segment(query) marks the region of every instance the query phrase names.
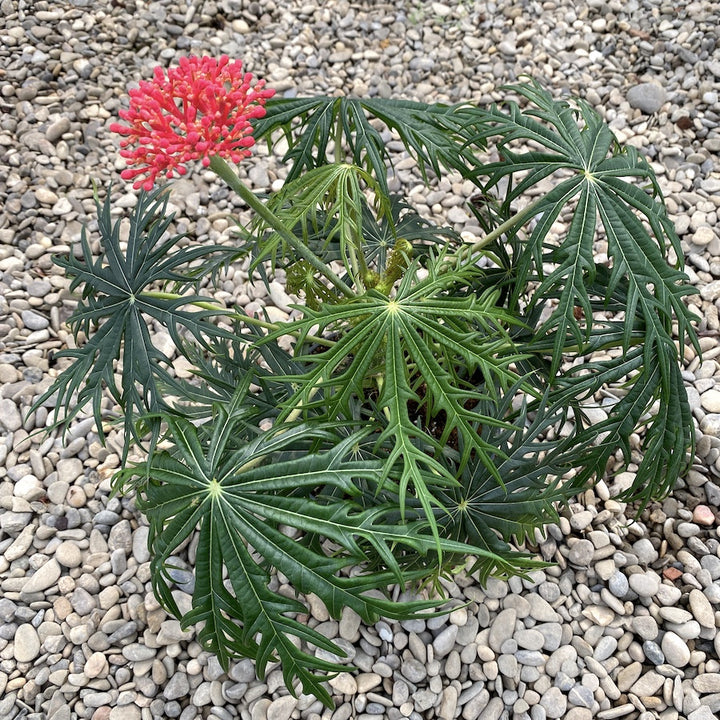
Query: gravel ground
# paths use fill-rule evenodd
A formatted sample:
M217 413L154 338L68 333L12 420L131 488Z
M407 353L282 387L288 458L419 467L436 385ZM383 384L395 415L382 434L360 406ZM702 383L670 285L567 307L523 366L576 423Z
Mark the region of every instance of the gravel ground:
M0 0L0 681L0 718L36 720L266 719L451 718L712 720L720 710L720 545L718 534L720 475L720 225L720 8L715 0L666 2L662 0L422 1L124 0ZM51 355L72 341L63 323L73 306L66 279L51 265L51 253L67 250L93 216L92 181L113 186L114 208L131 208L137 196L118 179L122 163L108 127L123 104L127 82L149 77L153 66L189 53L230 54L286 96L325 92L446 101L497 101L501 85L527 72L560 93L583 96L604 115L621 141L641 148L657 171L699 295L689 299L699 309L703 362L686 348L684 374L698 428L697 461L666 501L650 506L639 519L613 496L631 480L632 470L612 475L572 503L539 546L539 554L558 563L526 581L492 582L483 590L469 577L446 586L460 606L445 618L366 627L349 611L337 622L311 597L307 621L347 649L359 671L332 680L337 708L327 711L311 696L289 696L276 666L259 682L250 661L237 662L228 673L161 609L150 591L145 526L131 499L109 498L109 479L119 462L117 440L101 446L89 420L80 417L64 439L32 433L48 421L46 408L26 419L26 410L59 368ZM200 173L176 183L173 201L183 219L178 226L202 240L223 240L234 199L209 176ZM433 192L413 188L410 196L428 216L444 217L463 232L476 232L463 207L472 189L447 176ZM217 297L286 318L288 298L279 282L270 295L239 270L225 277ZM261 149L241 170L256 189L282 184L279 160ZM179 599L188 604L194 586L191 572L177 573ZM414 187L414 169L401 162L397 183Z

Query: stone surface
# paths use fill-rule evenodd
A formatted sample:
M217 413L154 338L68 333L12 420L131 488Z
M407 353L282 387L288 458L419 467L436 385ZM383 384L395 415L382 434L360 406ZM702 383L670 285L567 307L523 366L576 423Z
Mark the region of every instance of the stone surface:
M480 3L229 2L27 3L0 2L0 453L0 717L12 717L20 709L54 720L141 720L145 718L316 718L326 712L309 696L288 696L280 668L271 662L262 680L249 660L231 663L227 676L212 655L159 606L151 590L147 525L132 497L110 496L110 479L121 462L118 429L108 424L108 443L103 446L85 409L69 424L64 438L36 433L51 424L53 399L28 417L30 405L69 361L56 354L72 342L66 322L77 301L52 257L76 245L84 225L94 253L99 249L92 183L103 200L112 180L113 219L127 218L139 195L118 176L124 164L109 126L127 103L127 88L188 53L240 56L284 98L323 94L431 100L450 104L468 99L484 108L502 97L499 87L524 72L544 79L556 98L583 97L607 121L621 145L637 147L657 172L695 294L684 298L696 317L703 357L687 346L681 371L698 431L696 459L666 499L651 503L637 517L619 496L635 479L645 431L632 438L629 468L612 455L604 478L569 502L531 550L556 565L505 581L490 578L485 587L466 574L441 579L454 603L450 616L366 625L348 608L336 619L317 597L309 596L307 621L344 647L360 670L336 678L334 719L433 716L446 720L543 720L561 711L563 720L621 717L706 720L720 712L718 612L720 601L717 509L720 504L720 238L718 234L720 61L716 60L720 8L707 0L676 8L660 1L520 3L500 0L488 10ZM216 178L197 164L171 186L170 208L177 213L171 232L188 232L183 243L229 245L235 220L248 221L248 213ZM394 140L391 188L436 222L453 225L472 244L484 235L469 206L478 188L446 169L425 188L415 165ZM201 289L223 305L275 321L299 317L282 268L268 277L269 289L237 262L223 272L219 286ZM259 143L237 170L255 192L281 188L287 176L280 137L273 151ZM185 613L193 600L194 541L177 551L174 594ZM589 398L588 422L601 423L624 390L621 381ZM173 360L173 372L190 377L172 337L153 322L148 325L157 348ZM601 263L613 250L601 235L592 248ZM562 238L570 215L562 215L552 231ZM292 596L283 576L269 582ZM537 197L553 185L549 179L538 186Z

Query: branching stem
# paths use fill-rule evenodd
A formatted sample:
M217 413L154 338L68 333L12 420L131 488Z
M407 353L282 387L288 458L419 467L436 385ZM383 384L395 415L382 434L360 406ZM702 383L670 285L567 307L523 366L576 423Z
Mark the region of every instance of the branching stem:
M465 261L471 260L476 253L537 213L539 207L546 199L542 196L526 206L512 216L484 237L472 245L468 245L461 247L454 256L450 256L443 267L444 270L449 270L452 266L456 267Z

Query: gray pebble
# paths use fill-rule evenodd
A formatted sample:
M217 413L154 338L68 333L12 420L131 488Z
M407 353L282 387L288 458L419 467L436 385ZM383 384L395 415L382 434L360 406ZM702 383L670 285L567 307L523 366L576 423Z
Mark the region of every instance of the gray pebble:
M595 701L593 693L590 689L581 684L575 684L568 694L568 701L571 705L588 708L592 708Z
M0 424L7 432L14 432L22 427L22 417L14 401L8 398L2 398L0 401Z
M122 648L122 653L125 658L131 661L139 661L148 660L154 658L156 653L154 649L138 643L133 643Z
M659 645L652 640L645 640L642 645L643 651L647 660L655 666L663 664L665 661L665 657Z
M659 579L655 573L636 573L629 576L628 580L630 588L641 597L650 598L656 594L660 585Z
M512 637L515 631L515 627L517 618L517 611L513 608L501 610L492 622L488 639L489 646L496 652L500 652L504 642Z
M545 711L546 717L551 718L563 718L567 708L567 698L558 687L552 687L544 693L540 699L540 705Z
M41 644L36 629L30 624L26 623L18 626L14 634L13 643L13 654L17 662L24 663L32 662L40 653Z
M515 656L517 660L521 664L535 667L539 667L545 664L546 658L543 654L537 651L523 650L518 650Z
M423 681L427 675L427 671L424 664L417 660L413 659L409 659L401 664L400 671L404 677L412 683L417 684ZM374 671L382 675L378 670L374 668Z
M449 625L441 632L436 636L432 643L435 657L438 658L443 658L453 649L458 632L458 627L454 625Z
M666 93L663 87L655 83L646 82L634 86L627 91L627 99L631 106L638 109L647 114L651 114L657 112L666 101Z
M627 594L629 590L629 583L627 578L621 571L617 570L608 578L608 588L613 595L618 598L624 598Z

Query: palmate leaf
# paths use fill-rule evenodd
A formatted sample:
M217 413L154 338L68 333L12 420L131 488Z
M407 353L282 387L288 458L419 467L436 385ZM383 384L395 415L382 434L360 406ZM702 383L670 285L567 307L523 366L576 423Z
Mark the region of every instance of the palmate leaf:
M629 337L637 318L666 336L674 318L679 323L680 342L695 340L690 324L693 317L681 299L692 291L683 272L669 266L665 254L666 245L672 245L681 264L682 253L677 236L660 199L657 182L650 166L632 147L620 148L607 125L585 102L577 101L579 111L562 101L556 101L535 82L511 87L534 104L523 112L512 102L507 112L497 108L476 111L482 131L475 137L483 143L488 136L499 135L502 161L481 167L481 173L489 176L486 190L496 186L504 177L527 173L519 183L511 185L504 203L509 204L542 179L559 170L573 171L572 176L562 181L532 207L537 224L519 252L515 265L517 292L522 292L536 273L541 282L531 297L531 303L541 303L549 294L561 300L538 334L557 330L558 343L553 352L553 369L558 370L562 346L568 333L576 340L588 334L574 315L577 305L587 312L591 303L586 287L594 281L593 243L599 218L608 240L608 254L612 261L608 294L623 276L629 279L627 330ZM557 248L545 243L548 232L559 215L570 203L574 203L573 221ZM542 145L550 152L514 152L512 142L523 141ZM652 195L632 184L627 178L641 179L652 185ZM543 262L556 265L546 276L543 271Z
M565 409L560 405L549 406L546 397L534 409L532 420L528 416L527 408L523 406L512 429L490 428L484 431L487 440L497 448L498 457L497 468L504 482L500 485L485 466L474 459L464 467L455 486L440 491L440 498L447 512L438 516L444 537L465 538L471 543L505 559L508 566L493 565L488 556L479 555L475 560L472 572L478 572L480 581L484 583L491 575L504 577L516 571L541 566L531 555L515 550L508 544L512 539L520 543L528 539L534 542L534 528L558 521L557 507L575 494L576 488L557 482L574 465L558 453L559 442L546 439L543 435L562 420ZM509 411L515 390L507 394L501 407Z
M306 611L304 604L269 587L271 567L283 572L297 592L317 594L336 618L345 606L353 609L369 624L381 617L401 618L438 605L438 601L395 602L370 595L367 591L414 580L427 572L406 570L397 563L393 550L400 545L424 556L436 546L424 519L414 518L403 524L386 521L396 510L397 502L366 509L352 499L360 495L358 484L378 485L380 462L347 460L362 434L342 439L321 426L283 425L254 437L245 424L240 393L228 406L218 406L212 423L198 427L182 417L167 415L168 435L175 443L173 452L156 452L148 462L120 472L116 484L141 490L139 505L150 521L151 568L155 593L167 608L178 615L168 572L169 559L190 534L197 532L196 579L192 610L182 619L183 627L203 622L198 638L205 648L216 653L224 667L232 656L255 656L261 677L269 660L280 659L288 688L298 678L304 689L330 705L330 698L322 683L326 676L313 671L336 672L344 666L321 660L310 653L308 644L342 656L342 650L324 636L289 616ZM366 561L366 548L371 547L388 569L340 577L339 572ZM335 544L331 554L317 545L284 535L280 526L292 527L311 537L318 535ZM442 543L446 552L469 552L471 547L448 539ZM328 449L316 454L307 451L320 440Z
M409 269L392 299L374 290L345 303L304 309L304 318L292 322L293 329L301 334L297 347L302 348L304 333L341 332L330 348L297 355L295 359L310 366L306 373L279 377L298 388L283 404L281 419L310 411L323 414L329 422L350 416L353 399L374 402L376 419L385 418L378 443L386 457L383 477L395 476L396 464L401 468L398 477L401 500L411 486L434 527L433 485L455 483L454 477L433 455L440 454L452 432L457 432L462 465L474 452L501 483L491 457L495 450L478 432L478 426L504 426L505 422L490 411L497 389L512 386L519 380L510 365L520 359L506 330L514 321L496 305L497 293L489 292L482 296L451 297L447 288L468 282L467 277L448 273L418 281L415 267ZM427 422L441 416L444 429L435 437L417 421L425 416ZM482 378L481 389L472 388L466 377L477 372ZM271 343L288 330L284 325L258 344Z
M630 495L643 499L667 491L685 463L684 449L692 443L693 430L684 390L678 379L679 354L672 333L676 322L680 345L698 343L691 325L694 318L682 299L694 291L681 269L683 252L660 197L653 170L634 148L620 148L610 130L587 104L578 100L576 110L567 103L556 101L534 81L512 88L532 104L522 111L512 102L507 109L477 110L480 142L493 135L499 136L502 160L480 169L489 179L485 188L488 192L506 178L510 179L503 204L506 215L510 205L540 181L560 170L565 172L556 186L533 203L531 213L537 222L527 238L519 234L530 213L521 213L511 234L513 287L511 307L518 307L522 296L527 320L549 310L536 326L533 339L526 344L517 337L519 350L531 354L550 356L546 381L552 384L567 353L583 355L598 347L620 347L626 353L640 343L646 368L631 375L629 385L638 384L625 399L628 403L637 389L638 403L622 423L617 424L617 408L606 426L588 429L573 442L591 441L589 433L604 438L583 475L604 471L603 462L620 445L629 459L628 439L639 421L657 399L661 408L646 428L647 455ZM546 239L553 225L567 207L573 210L572 220L556 245ZM608 332L605 319L595 320L593 312L605 313L613 307L622 311L622 333ZM595 262L593 245L600 229L607 240L609 264L602 268ZM665 251L672 246L678 258L677 267L669 266ZM518 151L517 142L542 148ZM649 190L632 184L638 180L648 184ZM530 282L536 286L528 293Z
M645 429L640 436L642 458L637 468L635 482L621 497L628 502L640 501L642 508L649 500L667 495L687 464L687 449L694 446L694 427L680 368L675 360L675 345L664 344L655 348L666 355L662 362L655 358L648 362L644 346L634 347L624 355L611 361L590 362L563 375L550 396L552 402L560 406L564 405L574 410L575 431L564 441L562 450L575 465L576 473L570 486L578 490L596 473L601 473L619 447L629 463L631 457L630 436L644 423ZM602 388L623 381L622 395L608 410L608 419L594 425L583 423L582 407ZM663 364L669 368L668 383L671 392L664 396Z
M254 137L272 142L273 135L281 130L290 146L283 160L292 164L288 177L288 183L311 169L327 164L329 144L340 142L347 143L353 163L363 167L374 176L385 195L389 195L387 183L387 169L392 163L383 138L369 119L376 118L398 135L408 151L416 160L424 177L428 166L439 176L442 168L458 170L464 176L470 176L476 163L473 151L465 144L465 128L469 120L465 113L467 105L448 106L395 99L368 99L319 97L314 98L274 99L266 103L266 117L254 122ZM335 149L335 160L340 161L344 156Z
M365 192L370 190L376 199L375 208L380 217L389 217L390 208L373 177L359 166L345 163L332 163L309 170L300 177L286 182L282 189L268 200L267 207L282 224L291 228L324 258L341 259L354 284L363 287L365 264L363 249L363 214L367 204ZM257 218L251 233L263 239L251 244L253 260L250 268L251 272L268 259L275 268L278 252L284 258L291 254L278 231L265 234L266 227L261 218ZM337 251L328 252L329 245L336 245Z
M107 389L123 411L125 434L139 439L133 418L164 407L163 394L177 384L166 368L170 360L152 343L147 318L155 319L166 328L177 346L182 347L185 332L204 345L209 337L231 336L208 321L216 312L182 309L189 303L207 300L189 292L181 298L146 292L151 288L171 284L175 290L186 291L198 281L192 264L206 257L228 253L227 248L176 248L182 235L166 236L174 216L165 216L167 198L157 191L149 194L142 192L131 217L126 248L121 248L120 221L112 222L109 192L103 205L96 199L101 245L101 255L94 257L84 228L81 237L82 257L66 256L55 260L72 279L71 290L82 286L82 298L69 321L76 335L81 332L91 337L80 348L63 350L56 356L73 358L74 363L57 376L50 388L35 402L37 407L57 393L56 413L64 412L64 423L73 418L86 404L91 403L98 430L102 437L101 404L104 393ZM152 421L153 437L157 436L159 421ZM119 361L122 365L119 382L117 376Z
M398 195L390 195L390 216L375 217L368 206L364 207L363 222L363 238L368 266L373 263L378 273L382 273L386 268L388 256L398 239L403 238L412 244L414 258L420 258L428 254L434 249L437 255L439 251L450 246L459 246L462 242L461 236L449 227L438 226L423 218Z

